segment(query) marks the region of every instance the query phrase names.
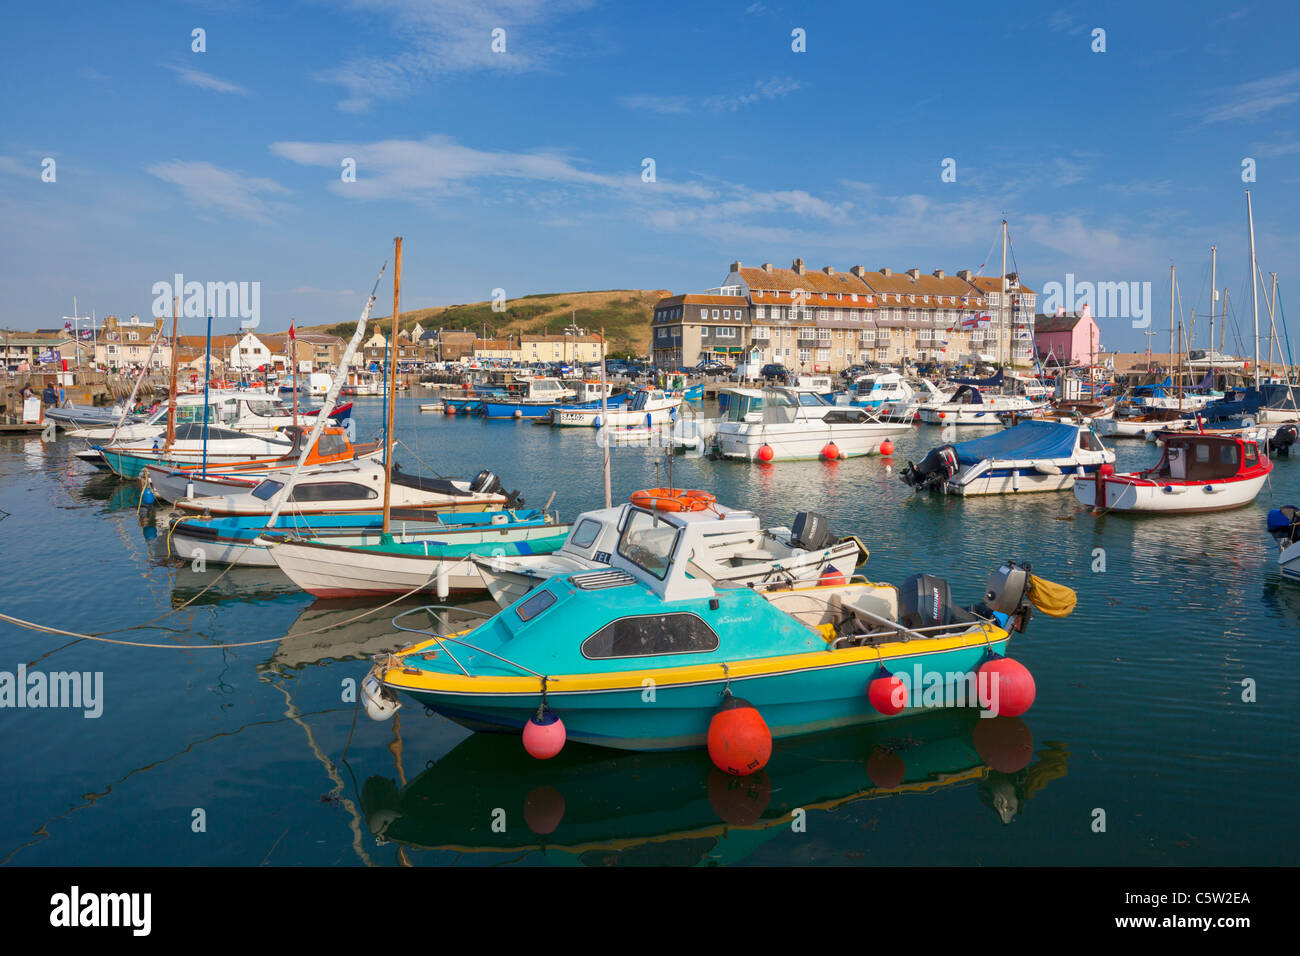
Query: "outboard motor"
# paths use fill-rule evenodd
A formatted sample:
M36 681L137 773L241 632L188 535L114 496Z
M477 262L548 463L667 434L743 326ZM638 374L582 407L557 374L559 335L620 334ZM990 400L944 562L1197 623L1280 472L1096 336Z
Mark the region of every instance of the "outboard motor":
M484 469L479 472L470 483L470 487L473 492L485 494L493 494L502 491L502 485L497 475L491 471Z
M1300 429L1294 424L1283 424L1277 430L1270 443L1272 447L1279 455L1289 457L1292 447L1300 437Z
M946 580L929 574L917 574L907 579L898 589L899 603L899 623L910 629L916 629L949 624L953 621L950 589Z
M1032 614L1032 608L1027 596L1029 590L1031 569L1029 563L1022 564L1009 560L990 576L982 605L972 609L976 613L986 617L994 612L1008 615L1008 630L1023 632Z
M919 490L931 489L939 487L958 472L959 466L956 450L953 445L944 445L931 450L918 466L910 461L900 474L901 480Z
M1290 505L1270 510L1267 517L1267 525L1270 535L1281 544L1285 546L1300 540L1300 509Z
M817 513L801 512L796 515L793 523L790 541L793 546L808 551L816 551L830 547L836 543L829 529L826 517Z

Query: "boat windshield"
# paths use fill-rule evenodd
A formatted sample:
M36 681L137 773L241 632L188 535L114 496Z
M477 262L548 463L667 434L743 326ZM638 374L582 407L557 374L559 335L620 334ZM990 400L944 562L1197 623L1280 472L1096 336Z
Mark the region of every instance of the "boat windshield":
M261 481L251 492L254 497L264 501L268 501L278 493L283 487L282 483L269 479Z
M749 413L761 411L762 407L762 398L757 396L737 395L732 395L728 407L727 420L733 422L745 422Z
M662 581L667 575L679 530L657 519L650 513L638 510L631 511L620 537L617 550L620 555Z

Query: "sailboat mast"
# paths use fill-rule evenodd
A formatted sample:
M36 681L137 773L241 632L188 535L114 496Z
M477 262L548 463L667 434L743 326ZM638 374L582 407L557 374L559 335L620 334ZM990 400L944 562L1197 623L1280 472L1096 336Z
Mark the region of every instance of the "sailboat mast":
M1276 340L1276 327L1275 323L1276 309L1277 272L1271 274L1271 289L1269 309L1270 336L1268 362L1271 376L1273 373L1273 362L1274 344ZM1280 343L1279 345L1279 356L1280 354Z
M1260 383L1259 366L1258 290L1256 264L1256 257L1253 224L1253 213L1249 190L1246 191L1250 248L1250 270L1252 285L1252 302L1254 351L1253 353L1254 385L1257 390Z
M1006 264L1007 242L1007 221L1003 219L1001 225L1002 235L1000 292L999 307L1001 312L1000 319L1005 316L1006 300ZM998 332L998 348L1000 364L1007 364L1003 359L1002 344L1002 327L1004 323L1000 322Z
M1171 265L1170 306L1169 331L1169 358L1168 365L1172 370L1174 363L1174 310L1175 288L1175 267Z
M1211 278L1211 302L1210 321L1209 344L1212 355L1215 349L1214 328L1215 303L1217 298L1217 278L1216 274L1217 262L1217 246L1211 246L1212 259ZM1211 372L1213 372L1213 359L1211 356Z
M389 351L389 391L385 461L385 477L382 532L386 534L390 531L391 489L395 393L396 347L400 299L400 283L402 260L402 237L395 237L394 297L393 301L392 336Z
M179 298L174 296L173 306L172 346L167 427L165 450L169 452L175 439L177 394L176 396L177 379L178 341L177 337Z
M1226 285L1223 291L1224 310L1222 314L1222 320L1220 324L1220 337L1219 350L1221 353L1224 347L1226 333L1226 322L1228 307L1228 299L1229 291Z
M606 348L605 331L602 326L601 333L601 375L600 379L601 397L601 426L606 429L603 434L603 475L605 508L612 508L609 439L610 433L607 428L608 416L606 360L607 352Z

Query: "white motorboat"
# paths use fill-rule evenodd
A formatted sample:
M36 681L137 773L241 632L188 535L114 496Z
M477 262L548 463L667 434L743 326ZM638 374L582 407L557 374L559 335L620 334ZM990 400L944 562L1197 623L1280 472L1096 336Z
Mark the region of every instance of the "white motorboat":
M1021 395L984 394L971 384L962 384L947 401L923 404L918 409L918 416L922 422L930 424L961 426L990 426L1000 424L998 415L1008 412L1030 412L1045 408L1048 404L1045 400L1037 401Z
M324 514L377 512L383 509L385 472L383 464L368 460L321 466L309 474L299 476L283 509L285 514ZM475 512L518 507L524 503L517 492L507 495L502 492L499 479L489 471L482 471L471 481L410 475L399 470L395 464L389 500L393 509L434 512ZM222 495L179 499L175 506L185 512L215 516L271 515L282 496L289 477L264 478L256 487L245 490L234 490Z
M901 480L919 490L928 489L962 496L1059 491L1070 487L1078 476L1094 474L1104 465L1114 464L1116 454L1104 446L1089 426L1075 423L1029 420L995 434L964 442L934 448L918 466L911 463L900 473Z
M716 425L716 450L724 457L763 462L857 457L878 452L882 443L909 430L906 425L882 422L863 409L804 403L815 396L784 387L763 389L731 389L726 418Z
M660 389L645 389L634 393L623 408L609 407L603 410L598 405L593 408L569 408L557 407L550 412L552 425L564 427L648 427L673 421L683 401L680 396L672 396Z
M786 527L762 529L758 518L749 512L714 504L709 507L725 520L705 530L686 558L690 575L724 586L817 581L826 573L847 579L868 554L856 537L837 541L826 530L825 519L817 515L799 514L792 530ZM546 555L508 556L481 556L474 559L491 595L502 608L508 606L554 575L606 567L619 542L620 529L632 504L580 514L561 549Z

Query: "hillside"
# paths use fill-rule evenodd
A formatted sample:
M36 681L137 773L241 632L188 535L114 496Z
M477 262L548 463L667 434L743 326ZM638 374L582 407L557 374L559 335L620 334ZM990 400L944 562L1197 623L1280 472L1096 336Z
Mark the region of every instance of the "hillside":
M593 334L604 327L611 354L627 351L640 355L648 354L650 345L650 324L654 304L667 293L661 290L608 290L550 294L535 294L507 300L503 312L494 311L489 301L410 310L400 313L399 326L407 330L418 323L425 329L467 329L494 339L515 333L561 333L571 322ZM356 327L354 322L314 327L310 330L348 337ZM392 317L371 317L374 323L387 327Z

